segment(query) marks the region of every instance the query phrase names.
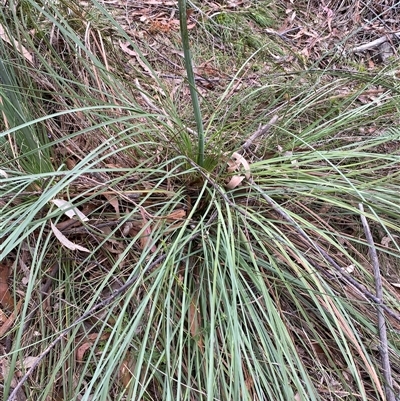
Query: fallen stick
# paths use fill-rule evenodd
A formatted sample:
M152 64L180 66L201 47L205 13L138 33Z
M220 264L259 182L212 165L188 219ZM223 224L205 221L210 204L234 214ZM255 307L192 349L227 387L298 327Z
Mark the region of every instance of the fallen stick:
M256 139L267 134L272 126L276 123L278 119L278 115L274 115L268 123L261 127L251 135L241 147L243 150L247 150L253 143Z
M348 274L347 275L331 256L321 247L315 242L311 240L305 232L286 212L282 210L276 202L271 198L251 179L249 181L252 186L259 191L260 194L275 211L285 220L290 223L299 235L304 239L332 266L342 279L357 290L367 299L377 304L380 302L380 299L370 292L360 283ZM390 316L400 322L400 315L392 309L386 305L381 303L381 308Z
M355 47L350 51L354 53L359 53L370 49L378 46L383 43L384 43L389 40L396 38L396 39L400 39L400 32L397 32L390 35L386 35L379 38L373 41L360 46Z
M377 308L378 322L378 331L380 340L380 344L379 348L381 359L383 375L385 380L384 387L385 387L386 397L387 401L395 401L395 396L393 392L393 383L390 364L388 347L386 325L383 307L383 298L382 283L379 262L376 249L368 223L364 213L363 205L360 202L359 207L361 214L361 220L363 225L364 231L369 247L369 253L374 272L376 292L376 296L378 300L376 307Z

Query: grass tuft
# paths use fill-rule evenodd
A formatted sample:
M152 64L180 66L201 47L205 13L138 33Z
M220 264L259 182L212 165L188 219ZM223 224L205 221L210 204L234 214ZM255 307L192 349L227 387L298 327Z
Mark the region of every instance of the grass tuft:
M137 5L101 2L43 2L25 0L0 11L0 95L1 125L0 142L0 390L2 399L63 400L379 400L398 390L400 355L397 278L400 255L398 222L399 98L396 63L378 64L371 58L337 52L345 42L351 51L361 36L356 21L365 20L373 8L376 23L394 9L363 5L351 19L343 1L329 12L312 2L207 2L152 5L139 10ZM375 293L375 277L361 217L368 219L382 274L383 306ZM386 348L392 368L393 389L387 387L379 351ZM388 343L380 343L377 309L384 309ZM347 26L349 37L337 39L334 28ZM320 26L325 35L317 38L313 25Z

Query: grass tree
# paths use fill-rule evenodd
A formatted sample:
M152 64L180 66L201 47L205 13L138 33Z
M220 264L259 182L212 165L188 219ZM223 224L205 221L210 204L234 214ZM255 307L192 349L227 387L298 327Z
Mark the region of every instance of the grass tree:
M291 70L282 72L275 56L268 59L267 75L262 59L274 48L286 55L287 45L247 32L249 22L263 29L283 15L275 6L269 15L258 3L238 14L227 10L205 13L206 5L182 2L167 6L180 15L180 32L172 29L176 21L146 27L168 30L173 44L184 49L180 77L163 74L160 66L165 57L154 58L152 44L122 24L121 14L94 0L88 4L24 0L0 11L0 107L3 118L0 137L0 298L1 390L4 401L20 397L37 400L380 400L398 386L398 371L393 369L391 387L382 371L379 351L385 348L394 367L399 365L397 268L399 264L398 137L397 123L399 95L393 66L379 71L357 73L294 62ZM229 41L213 50L220 66L230 65L234 72L209 93L198 83L212 85L215 80L199 78L196 69L222 31L240 45L236 60L229 51ZM376 250L382 278L383 303L375 294L374 262L367 252ZM377 311L386 316L387 343L381 343L377 317ZM193 12L197 17L197 31L187 30ZM368 241L361 217L365 217L373 239ZM179 51L165 55L171 65Z

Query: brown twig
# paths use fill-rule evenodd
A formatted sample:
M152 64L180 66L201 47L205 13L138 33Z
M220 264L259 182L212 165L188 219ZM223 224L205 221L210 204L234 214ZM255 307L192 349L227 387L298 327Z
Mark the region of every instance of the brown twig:
M369 300L377 304L381 304L381 308L390 316L400 322L400 315L386 305L381 303L380 299L370 292L360 283L349 275L345 273L342 269L329 254L325 251L315 242L310 239L303 229L299 227L297 223L285 212L267 195L264 192L259 186L255 184L253 180L250 180L251 185L258 190L260 194L275 211L285 220L290 223L300 236L303 238L333 267L343 280L359 291L359 293Z
M355 47L350 50L354 53L359 53L370 49L378 46L388 41L388 37L392 39L399 39L400 37L400 32L396 32L391 35L386 35L379 38L371 42Z
M369 253L374 271L375 284L376 290L376 296L378 301L376 306L378 318L378 330L380 341L380 345L379 349L380 351L383 375L385 380L385 389L387 401L395 401L395 396L393 390L393 383L390 364L388 347L386 325L383 307L383 299L382 282L380 272L380 267L376 249L368 223L364 213L363 205L360 202L359 207L361 214L361 220L363 225L364 231L369 247Z
M45 282L42 286L40 290L40 292L43 298L45 295L49 295L47 293L49 290L59 270L60 266L58 262L55 262L53 266L46 281Z
M243 150L247 150L253 143L256 139L267 134L272 126L276 123L278 119L278 115L274 115L270 120L268 123L261 127L251 135L241 147Z
M58 272L60 267L58 262L55 262L52 268L46 281L41 287L40 292L42 300L43 302L45 298L45 296L48 296L47 292L48 292ZM24 320L25 321L23 329L23 332L26 331L33 319L39 308L38 304L34 306L34 307L26 316Z

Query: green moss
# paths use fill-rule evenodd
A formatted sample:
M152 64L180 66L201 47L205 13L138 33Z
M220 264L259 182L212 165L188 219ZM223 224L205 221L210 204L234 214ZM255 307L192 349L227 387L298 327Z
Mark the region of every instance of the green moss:
M248 14L249 18L255 22L258 26L262 28L266 28L268 27L272 28L276 26L276 22L277 20L275 15L271 13L269 13L265 10L257 9L258 10L250 11Z
M250 56L253 52L265 48L260 52L264 54L268 50L276 54L283 54L282 49L276 44L269 40L268 36L263 32L262 28L274 26L274 15L264 10L257 10L241 13L230 11L223 11L215 15L209 20L205 24L206 29L215 37L219 38L226 48L231 48L236 57L242 60Z

